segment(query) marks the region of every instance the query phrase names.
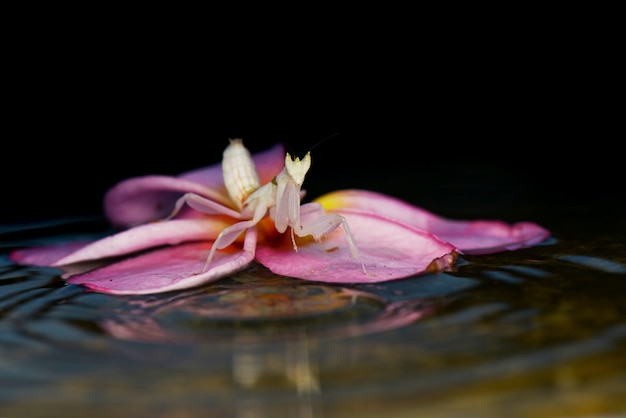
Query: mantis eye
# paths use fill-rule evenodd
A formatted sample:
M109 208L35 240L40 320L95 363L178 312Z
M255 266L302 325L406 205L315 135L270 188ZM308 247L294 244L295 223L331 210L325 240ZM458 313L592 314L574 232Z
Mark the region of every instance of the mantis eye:
M304 183L304 178L310 167L311 163L310 153L309 151L301 161L297 156L294 160L289 153L286 154L285 161L285 166L288 173L291 176L295 183L300 186Z

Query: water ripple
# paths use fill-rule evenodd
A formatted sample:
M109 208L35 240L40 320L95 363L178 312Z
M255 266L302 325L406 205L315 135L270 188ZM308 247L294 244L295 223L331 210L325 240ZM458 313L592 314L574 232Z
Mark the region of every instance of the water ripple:
M609 273L626 274L626 265L613 261L598 257L582 255L561 255L555 257L556 259L569 262L578 265Z
M187 407L219 409L228 416L281 416L267 413L288 404L308 411L322 410L329 416L341 416L337 411L368 411L367 402L388 397L382 416L392 415L398 399L425 407L462 399L473 391L477 399L492 400L503 393L502 412L510 406L504 399L523 404L537 385L551 395L564 388L587 388L597 382L623 389L624 349L626 333L623 317L626 266L620 256L580 254L582 246L562 243L506 253L459 260L458 271L420 276L384 283L345 286L309 283L275 275L260 266L203 287L158 295L114 296L90 292L81 287L64 283L57 269L14 266L5 255L0 255L0 380L11 384L0 392L3 408L14 416L28 416L30 401L35 399L42 405L85 405L89 414L100 412L90 401L97 400L106 416L114 404L142 411L157 395L177 404L171 411L150 410L154 417L189 416ZM9 248L18 241L39 241L34 230L25 238L13 230L4 233L16 242L1 244ZM602 407L607 395L599 390L590 398ZM226 402L237 399L234 414Z

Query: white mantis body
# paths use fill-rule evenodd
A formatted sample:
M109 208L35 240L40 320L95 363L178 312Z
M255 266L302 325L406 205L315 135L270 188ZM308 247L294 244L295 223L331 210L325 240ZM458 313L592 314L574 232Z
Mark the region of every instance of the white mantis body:
M223 154L222 170L225 184L229 196L240 212L228 209L227 213L243 220L224 229L217 237L211 249L203 271L208 267L217 249L222 249L233 243L242 232L256 224L269 214L278 232L283 233L290 227L291 239L294 250L298 251L295 236L303 237L311 235L318 242L342 225L352 258L360 261L357 245L345 218L338 214L327 214L319 203L313 202L301 205L301 188L311 163L310 151L301 160L286 153L284 169L271 181L262 187L249 151L244 147L241 139L232 139ZM225 208L220 204L192 193L186 193L176 204L175 210L169 218L173 217L185 203L195 209L208 214L223 214ZM301 221L301 213L307 214L305 222ZM366 273L365 265L361 262L363 272Z

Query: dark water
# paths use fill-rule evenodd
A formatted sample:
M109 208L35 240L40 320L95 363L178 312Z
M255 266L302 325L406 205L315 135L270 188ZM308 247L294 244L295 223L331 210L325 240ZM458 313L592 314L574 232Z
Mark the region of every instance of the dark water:
M337 286L313 284L273 275L260 266L202 288L151 296L111 296L86 292L79 286L65 285L56 269L15 266L5 255L11 248L80 235L95 236L108 231L100 219L74 219L0 228L0 417L122 416L135 417L418 417L603 417L626 416L626 227L624 205L600 200L591 207L566 204L488 207L477 204L462 208L441 203L441 210L471 216L488 210L513 220L521 214L549 228L555 235L541 245L513 252L460 258L457 271L371 285Z

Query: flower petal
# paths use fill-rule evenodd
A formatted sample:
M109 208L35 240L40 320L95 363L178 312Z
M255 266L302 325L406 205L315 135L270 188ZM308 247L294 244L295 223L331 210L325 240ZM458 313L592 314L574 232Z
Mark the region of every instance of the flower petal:
M10 261L22 265L49 266L63 257L68 255L93 242L91 241L80 240L82 241L64 242L64 243L33 247L22 248L14 250L9 254Z
M175 220L151 223L138 226L101 239L74 252L53 263L53 267L96 259L123 255L164 245L173 245L189 241L209 241L214 239L229 223L220 218L209 218L203 219Z
M171 214L177 200L185 193L190 192L214 201L224 206L233 207L224 185L221 163L186 172L178 176L151 175L131 178L118 183L108 190L104 198L104 212L114 227L119 228L125 228L148 222L165 218ZM266 183L279 173L284 165L285 152L282 144L277 144L268 150L252 155L262 184Z
M67 279L67 283L85 286L97 292L112 294L148 294L165 292L193 287L214 281L234 273L248 266L253 261L258 232L253 228L246 233L243 249L238 245L216 252L210 265L203 272L212 242L196 242L177 245L145 253L86 273L73 276Z
M360 261L364 263L367 273L363 272L361 263L351 257L343 229L339 227L320 242L299 239L298 252L293 249L288 233L284 235L278 244L260 244L257 249L256 260L277 274L313 281L341 283L369 283L380 282L403 278L432 271L445 270L451 266L456 256L456 247L426 232L374 214L347 210L335 211L344 216L356 240L360 256Z
M165 218L170 215L174 208L176 202L184 193L191 192L212 200L226 206L232 206L227 196L224 188L216 190L195 182L170 176L160 176L152 175L150 176L137 177L122 181L108 190L104 198L104 208L105 214L113 226L117 228L125 228Z
M327 210L335 208L352 208L375 213L383 216L392 218L417 228L423 229L436 235L443 240L451 243L460 249L466 255L488 254L508 250L514 250L534 245L541 242L550 236L550 232L544 228L532 222L522 222L510 224L497 220L452 220L441 217L399 199L375 192L363 190L341 190L324 195L315 200L321 204Z
M221 218L215 217L207 219L172 220L141 225L95 241L82 241L21 249L13 251L10 256L13 261L22 264L30 264L42 266L60 266L123 255L158 246L167 245L174 245L186 241L213 240L229 223Z

